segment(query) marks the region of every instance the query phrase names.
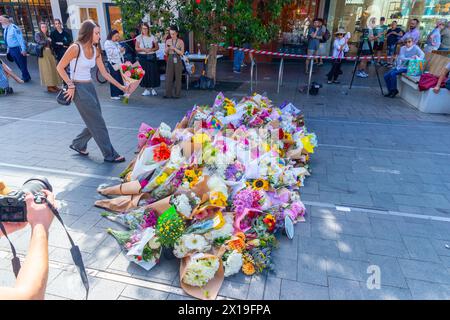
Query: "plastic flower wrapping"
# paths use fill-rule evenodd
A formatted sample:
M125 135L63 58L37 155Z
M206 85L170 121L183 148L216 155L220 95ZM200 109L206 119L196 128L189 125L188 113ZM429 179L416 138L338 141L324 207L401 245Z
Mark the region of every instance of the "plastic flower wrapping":
M121 176L125 184L138 180L141 187L140 194L147 204L115 215L110 213L103 215L139 233L149 229L154 230L154 235L144 248L156 248L155 242L164 248L169 248L180 261L180 284L187 293L200 299L214 299L217 295L224 278L241 272L248 276L276 269L276 257L272 254L277 248L277 237L284 236L287 217L295 223L305 222L306 209L301 199L301 187L308 182L304 179L311 174L310 159L318 144L317 135L308 131L301 111L289 102L278 107L268 98L257 94L243 98L239 103L219 93L212 106L194 106L173 129L163 123L158 128L142 123L137 140L139 153ZM127 234L127 241L121 243L126 248L142 241Z

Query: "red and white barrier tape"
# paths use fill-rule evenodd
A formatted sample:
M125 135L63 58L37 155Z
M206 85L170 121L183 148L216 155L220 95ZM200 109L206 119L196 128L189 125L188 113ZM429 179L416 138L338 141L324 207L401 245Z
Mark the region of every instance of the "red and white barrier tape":
M262 55L281 57L298 58L316 59L320 58L325 59L332 59L330 60L338 59L331 56L306 55L284 53L261 50L247 49L236 47L229 47L226 49L230 49L236 51L242 51L246 53L252 53ZM377 59L385 60L393 57L390 56L375 56L376 60ZM357 60L357 57L344 57L340 60L348 60L353 61ZM372 56L361 56L359 60L372 60Z

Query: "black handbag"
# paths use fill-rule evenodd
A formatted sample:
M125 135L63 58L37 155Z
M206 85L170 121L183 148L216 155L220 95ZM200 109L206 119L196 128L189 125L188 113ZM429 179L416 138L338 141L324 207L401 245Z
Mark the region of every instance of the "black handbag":
M44 57L43 56L43 52L45 47L42 45L35 43L31 43L29 46L29 51L30 53L35 55L40 58Z
M62 89L59 92L56 97L58 104L67 106L71 104L71 100L67 100L65 96L66 91L67 93L68 87L67 85L64 85ZM73 80L72 77L75 73L76 71L78 61L80 54L81 49L79 44L77 43L79 50L76 60L74 70L72 75L71 73L70 77L72 81Z

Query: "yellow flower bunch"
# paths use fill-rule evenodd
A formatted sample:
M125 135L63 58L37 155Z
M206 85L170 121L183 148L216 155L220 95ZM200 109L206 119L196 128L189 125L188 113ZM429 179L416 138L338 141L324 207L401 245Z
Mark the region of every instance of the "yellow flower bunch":
M202 171L201 170L189 169L190 170L185 170L184 175L183 182L187 182L189 183L189 187L192 188L197 184L199 180L202 175Z
M214 191L210 192L210 200L211 204L217 206L222 207L226 207L227 205L227 197L221 192Z
M164 171L161 175L160 174L156 180L156 184L158 185L162 185L168 178L168 174L165 172Z
M232 115L236 113L236 110L233 101L227 98L225 98L224 103L224 109L226 110L226 114L227 116Z
M311 143L310 137L309 135L300 139L303 145L303 148L309 153L314 153L314 147Z
M203 133L196 133L192 138L193 143L198 144L203 144L209 142L211 142L211 139L207 134Z
M284 140L292 141L292 135L289 133L284 133Z

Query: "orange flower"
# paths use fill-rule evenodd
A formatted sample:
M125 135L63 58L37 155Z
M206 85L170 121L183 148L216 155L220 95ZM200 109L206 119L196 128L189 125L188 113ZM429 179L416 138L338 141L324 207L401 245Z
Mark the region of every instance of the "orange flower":
M248 262L244 264L243 263L242 269L243 273L249 276L253 275L256 271L255 268L253 264L249 262Z
M239 252L242 252L245 248L246 247L245 240L239 237L237 237L227 242L227 244L230 250L235 250Z
M171 150L167 146L165 143L161 143L159 146L155 147L153 153L153 157L155 162L160 162L169 159L171 155Z

